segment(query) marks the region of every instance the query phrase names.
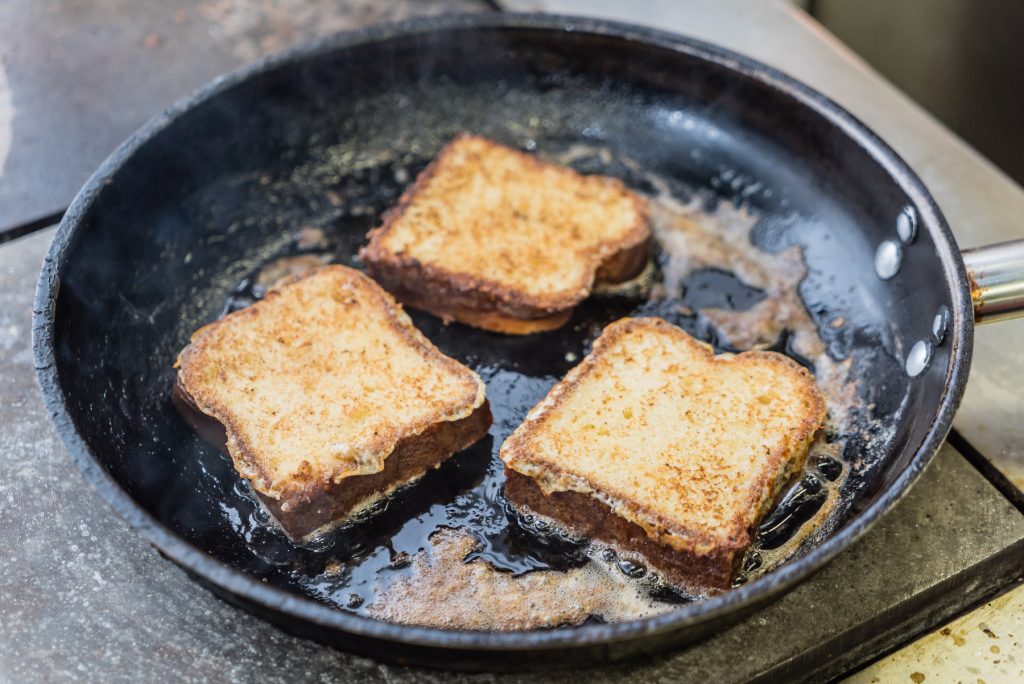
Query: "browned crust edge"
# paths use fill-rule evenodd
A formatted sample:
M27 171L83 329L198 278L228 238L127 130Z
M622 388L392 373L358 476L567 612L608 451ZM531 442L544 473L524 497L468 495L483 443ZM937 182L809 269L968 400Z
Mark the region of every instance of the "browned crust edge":
M229 453L237 471L251 482L254 491L265 496L287 498L300 495L307 486L318 486L321 479L299 474L295 479L279 488L274 488L269 472L263 467L257 454L258 449L241 438L237 423L230 408L215 401L189 381L189 367L192 356L202 352L210 332L227 321L257 315L275 298L281 296L281 290L292 284L328 270L338 271L340 277L351 278L362 286L364 293L375 297L384 310L387 323L397 335L431 361L446 366L454 373L474 378L477 388L477 403L472 401L474 409L485 403L481 381L476 374L459 362L443 354L414 326L397 302L373 280L357 270L342 265L330 265L308 272L288 277L277 283L262 300L202 327L193 334L190 343L180 353L174 365L178 370L178 382L200 412L208 415L223 425L228 436L236 435L235 446ZM412 433L417 434L444 420L439 414L424 417L411 428ZM366 449L374 453L385 451L388 446L382 437L377 437ZM346 471L337 470L323 474L322 480L330 481L346 477Z
M485 436L493 419L486 401L468 417L458 421L447 421L435 424L419 434L401 439L384 461L384 469L376 473L349 477L336 482L330 480L309 484L301 490L277 500L254 489L256 495L292 541L300 542L345 522L355 513L390 493L395 487L409 484L442 463L454 454L467 448ZM183 418L201 437L227 455L227 432L223 424L200 410L180 382L176 382L172 391L172 403Z
M787 441L769 455L749 498L740 510L748 512L737 516L729 527L724 540L703 530L684 527L631 499L628 492L603 491L606 496L629 507L649 539L683 553L702 547L711 549L711 555L743 552L752 544L754 529L792 475L803 467L811 439L824 422L827 408L811 374L804 368L786 356L774 352L748 351L735 355L715 355L711 346L696 340L679 328L662 319L653 317L622 318L608 325L596 341L591 352L557 384L538 405L545 407L535 416L536 408L501 446L500 456L508 470L519 472L516 468L520 463L533 463L528 445L530 435L541 428L550 414L582 381L590 370L600 361L602 349L613 344L617 339L638 329L653 327L698 350L713 362L734 363L755 360L777 366L781 372L793 373L802 378L806 391L804 395L812 409ZM574 475L594 493L601 489L586 478ZM544 463L547 472L559 472L549 464ZM785 456L795 450L797 457L787 460ZM580 494L597 502L593 494ZM765 489L770 495L760 500ZM768 476L777 470L774 480Z
M367 264L367 268L379 283L405 305L432 313L447 322L456 321L478 328L508 334L528 334L557 329L566 323L572 315L572 309L548 313L527 309L517 310L514 314L502 309L498 304L472 291L460 291L453 288L453 283L426 272L418 262L411 262L406 269L393 268L393 264Z
M546 496L534 480L506 467L505 497L515 506L546 517L576 534L612 545L622 554L637 553L648 564L663 575L672 584L697 594L715 593L730 587L733 576L742 558L742 553L733 549L720 549L711 554L700 555L685 551L676 551L651 539L643 528L615 514L610 507L588 495L578 492L553 492Z
M498 143L467 133L461 133L448 143L402 195L396 205L384 217L382 224L367 233L368 242L358 254L369 273L404 302L448 320L452 319L486 329L518 334L554 329L568 320L571 310L585 298L596 282L619 283L636 276L648 261L650 240L649 209L645 199L630 190L618 179L600 176L585 176L600 179L630 197L637 209L637 220L620 241L597 243L584 258L589 256L592 263L589 280L570 292L549 296L539 296L508 288L484 277L457 273L392 252L382 246L383 239L433 177L443 160L450 154L454 143L464 139L478 139L496 147ZM579 178L585 177L571 169L544 162L534 155L506 147L530 167L555 168ZM529 321L535 325L517 326L518 321ZM614 250L601 259L597 256L609 249Z

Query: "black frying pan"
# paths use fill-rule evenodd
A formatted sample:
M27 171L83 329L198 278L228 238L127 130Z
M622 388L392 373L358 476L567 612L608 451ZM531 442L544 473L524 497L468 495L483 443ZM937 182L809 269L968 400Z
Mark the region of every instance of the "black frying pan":
M217 81L153 120L109 157L67 211L44 266L36 299L34 334L40 383L58 431L89 482L150 542L218 595L301 635L381 658L465 668L518 668L608 659L665 648L707 635L804 579L856 539L901 497L919 475L948 431L968 373L974 320L971 280L944 219L919 179L889 148L836 104L769 67L713 46L661 32L598 21L543 16L502 15L422 21L347 34L292 51ZM425 479L358 533L329 540L322 548L295 549L256 520L258 513L225 460L194 436L171 408L172 361L194 329L259 294L248 279L267 258L303 248L288 238L302 225L323 228L335 259L349 264L365 232L444 142L463 129L546 154L582 141L611 151L611 156L575 160L581 170L617 174L641 191L648 190L636 166L670 180L680 197L745 207L759 218L749 237L766 252L800 244L808 269L799 293L835 358L849 358L861 379L855 405L880 426L871 445L851 438L843 455L847 471L830 523L806 538L787 563L716 598L681 603L673 612L645 620L520 632L447 631L386 623L311 598L306 577L322 572L324 560L379 544L434 503L466 500L492 517L493 530L479 532L493 563L556 567L559 559L527 546L511 552L492 453L527 410L585 349L602 325L622 315L671 312L616 298L591 300L561 332L507 339L416 314L414 321L446 351L492 373L489 396L498 418L492 436ZM1007 316L1021 305L1006 267L1022 250L1012 245L977 252L976 311ZM714 332L676 306L676 323L726 349ZM774 522L807 518L799 504ZM812 465L804 484L832 476Z

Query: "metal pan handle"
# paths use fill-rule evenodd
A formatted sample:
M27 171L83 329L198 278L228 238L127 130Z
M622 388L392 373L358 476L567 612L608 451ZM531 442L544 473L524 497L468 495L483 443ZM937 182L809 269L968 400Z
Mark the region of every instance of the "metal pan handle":
M1018 240L965 250L962 255L970 284L976 323L989 323L1024 316L1024 240Z

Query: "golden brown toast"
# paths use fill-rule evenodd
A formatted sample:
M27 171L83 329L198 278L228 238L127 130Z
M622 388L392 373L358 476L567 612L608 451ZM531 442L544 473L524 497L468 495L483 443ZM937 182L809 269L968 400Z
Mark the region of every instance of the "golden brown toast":
M809 372L780 353L754 351L715 357L711 348L658 317L621 319L605 328L590 354L547 394L500 448L509 478L505 494L513 503L530 507L583 534L600 538L644 555L676 582L695 590L727 588L758 524L784 486L803 466L810 441L825 418L825 404Z
M174 402L197 431L226 449L240 475L246 478L292 539L300 539L329 524L340 522L391 490L420 475L483 436L491 423L483 382L473 371L443 354L417 330L395 300L368 277L350 268L334 265L289 278L274 286L263 300L200 329L179 356Z
M619 283L635 276L647 264L650 235L646 201L615 178L587 176L477 136L462 134L446 146L406 192L381 225L368 233L369 243L359 252L368 272L401 301L444 318L485 329L520 335L557 328L567 322L573 308L589 295L596 282Z

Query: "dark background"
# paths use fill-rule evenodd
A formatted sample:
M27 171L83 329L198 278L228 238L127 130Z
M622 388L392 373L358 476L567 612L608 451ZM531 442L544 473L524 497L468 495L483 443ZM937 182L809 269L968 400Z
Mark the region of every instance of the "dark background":
M1024 3L1019 0L810 0L803 5L819 21L893 83L965 139L1020 184L1024 184Z

